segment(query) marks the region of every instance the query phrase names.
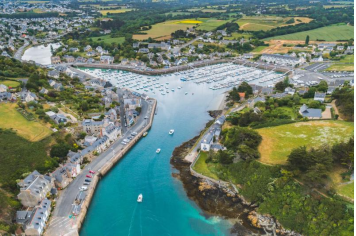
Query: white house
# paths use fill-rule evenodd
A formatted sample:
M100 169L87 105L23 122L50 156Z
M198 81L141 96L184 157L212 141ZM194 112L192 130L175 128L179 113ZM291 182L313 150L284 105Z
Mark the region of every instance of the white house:
M213 133L209 132L210 133L206 134L202 142L201 143L201 150L204 151L209 151L213 142L213 135L214 137Z

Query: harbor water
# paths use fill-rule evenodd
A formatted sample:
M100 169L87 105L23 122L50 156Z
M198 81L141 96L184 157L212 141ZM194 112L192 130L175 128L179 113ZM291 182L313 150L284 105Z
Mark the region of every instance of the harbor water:
M142 138L110 172L99 182L85 219L80 235L84 236L109 235L214 235L229 235L232 225L230 221L217 217L206 218L197 205L187 197L181 182L171 176L175 171L170 164L170 158L175 147L197 135L211 118L206 111L217 109L223 99L226 89L214 90L208 88L212 85L202 83L198 84L190 81L184 82L180 80L181 76L172 74L168 76L159 76L159 83L164 84L164 93L149 90L146 94L157 99L158 103L158 109L151 129L146 137ZM98 76L109 79L114 85L122 86L113 75L113 70L102 70ZM139 194L143 194L143 203L138 203L137 198ZM172 129L176 130L172 136L167 133ZM160 154L155 153L157 148L161 149ZM141 80L146 80L148 76L144 76ZM151 76L148 80L155 79Z
M51 45L54 50L60 47L60 44L58 43L54 43L50 44L46 45L48 46L42 45L40 45L32 47L26 50L23 55L21 59L29 61L30 60L34 61L37 63L44 65L50 65L51 63L51 58L52 54L51 49Z

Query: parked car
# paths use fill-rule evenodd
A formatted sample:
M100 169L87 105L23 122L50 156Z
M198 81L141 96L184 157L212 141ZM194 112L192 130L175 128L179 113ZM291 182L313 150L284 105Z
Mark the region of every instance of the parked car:
M123 141L124 142L120 142L124 145L128 144L127 143Z
M83 186L79 188L79 190L84 191L85 191L89 188L87 186Z
M91 183L85 182L84 181L83 185L89 185Z
M90 175L85 175L87 176L85 177L92 178L92 176Z
M89 173L94 174L97 172L90 170L89 169Z
M137 132L132 132L131 136L132 135L133 136L137 135Z
M91 182L91 179L85 179L85 182Z

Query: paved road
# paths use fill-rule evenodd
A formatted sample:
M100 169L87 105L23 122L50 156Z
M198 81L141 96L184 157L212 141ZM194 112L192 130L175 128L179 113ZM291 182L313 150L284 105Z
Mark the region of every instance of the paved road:
M30 43L26 40L24 40L24 45L19 48L14 55L14 58L18 60L21 60L22 55L23 55L24 50L29 44Z
M86 179L85 175L87 175L89 170L97 171L105 165L115 154L121 150L124 146L121 142L130 136L133 131L138 133L148 124L148 120L144 119L145 115L146 116L150 117L153 105L153 100L142 101L142 109L141 114L138 118L135 124L130 128L107 150L94 159L91 163L86 166L82 171L67 187L61 194L58 200L57 199L56 207L53 212L51 220L47 229L45 235L51 236L66 235L77 235L77 228L75 220L68 218L72 213L72 205L76 197L79 192L79 188L83 185L85 179Z
M184 44L179 46L177 46L173 48L173 52L180 52L181 49L186 47L190 45L196 41L201 39L201 37L196 37L195 39L191 40Z

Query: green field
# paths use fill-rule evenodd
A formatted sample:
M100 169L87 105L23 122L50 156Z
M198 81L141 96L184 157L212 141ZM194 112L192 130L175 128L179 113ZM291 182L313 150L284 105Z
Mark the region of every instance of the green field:
M203 175L207 176L214 179L218 179L218 178L215 174L210 171L207 163L205 162L207 158L208 154L207 152L200 152L199 159L198 159L193 167L193 171L194 170L199 173ZM213 164L209 163L211 164L209 165L215 165Z
M41 140L48 136L52 133L50 129L38 122L34 121L29 121L22 116L16 109L17 104L13 103L2 103L0 106L0 128L16 130L18 135L27 139L28 140L33 142Z
M116 37L112 38L111 35L104 35L106 36L92 37L91 38L92 40L96 42L103 42L107 44L110 44L114 42L120 44L121 44L125 41L125 37Z
M353 182L348 184L342 185L341 185L337 188L337 192L350 198L354 199L354 184Z
M336 62L333 64L328 68L327 67L327 71L354 71L354 55L346 55L345 58L341 59L340 61Z
M262 136L263 140L259 147L259 150L261 154L261 162L268 164L285 164L288 156L293 148L296 148L300 146L315 147L325 144L331 144L342 141L348 140L354 134L354 127L352 122L336 121L310 121L308 122L301 122L290 124L273 127L257 129L258 133Z
M100 10L99 12L104 16L106 16L108 13L113 14L123 13L134 10L132 9L124 8L126 9L112 9Z
M17 87L21 84L19 82L10 80L0 80L0 84L3 84L9 87Z
M312 19L305 17L294 17L295 21L295 22L291 24L290 24L286 22L292 18L290 17L268 16L244 16L244 17L238 20L237 23L239 24L240 28L246 31L257 31L262 30L264 31L269 30L274 28L288 25L292 25L302 23L309 23Z
M242 37L246 39L248 39L254 35L246 33L241 33L233 32L230 37L224 37L224 39L232 40L235 39L242 38Z
M266 48L268 47L266 46L259 46L252 51L253 52L258 53L265 49Z
M302 40L304 41L307 35L309 35L311 41L320 40L330 41L343 40L347 40L354 37L354 28L353 26L343 25L330 25L332 26L328 26L312 30L300 32L284 35L267 38L265 40L277 39L284 40Z
M189 19L175 20L167 21L153 25L151 29L142 32L148 33L141 35L133 35L133 39L140 40L144 40L150 37L154 39L165 40L170 38L172 33L178 30L184 30L198 24L198 29L203 30L210 31L215 29L219 26L227 22L227 20L219 20L212 18L200 18L196 19Z

